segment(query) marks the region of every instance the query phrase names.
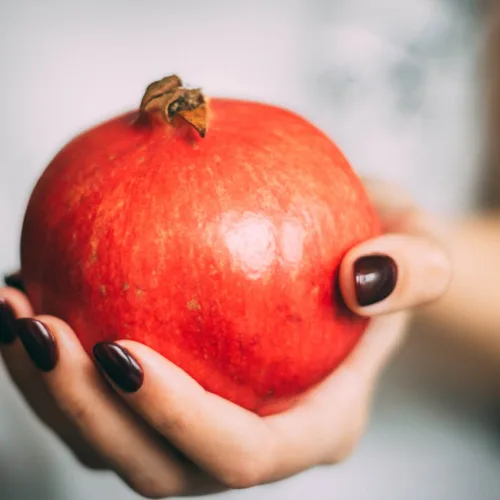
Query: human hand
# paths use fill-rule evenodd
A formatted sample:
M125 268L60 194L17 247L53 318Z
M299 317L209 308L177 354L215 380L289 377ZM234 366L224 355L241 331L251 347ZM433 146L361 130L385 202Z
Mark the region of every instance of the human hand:
M229 488L244 488L282 479L318 465L338 463L349 455L361 437L368 415L374 387L381 370L401 341L412 309L439 297L446 289L450 276L450 265L432 218L418 210L395 188L376 182L366 183L383 223L384 235L359 245L345 256L340 270L340 288L346 304L358 314L372 317L372 321L357 347L339 368L286 412L262 418L206 391L183 371L146 346L130 341L102 345L95 350L95 361L89 358L71 328L60 319L48 316L34 316L26 295L12 287L0 289L0 350L11 377L35 412L73 451L82 462L91 467L112 469L139 494L151 498L205 494Z

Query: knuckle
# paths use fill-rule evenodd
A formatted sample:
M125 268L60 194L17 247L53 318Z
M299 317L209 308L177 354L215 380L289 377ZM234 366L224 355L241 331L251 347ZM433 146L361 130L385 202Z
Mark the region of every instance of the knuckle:
M57 398L57 404L62 413L79 426L92 419L92 411L93 413L92 405L90 405L84 401L74 397L67 397L63 394L59 394Z
M219 476L219 481L226 487L230 489L244 489L259 485L265 481L267 473L267 468L264 460L255 456L245 456L236 461L229 469Z
M377 208L382 209L386 208L393 209L399 209L414 206L414 200L408 190L396 183L376 178L371 178L363 177L363 182L370 198Z
M324 462L327 465L336 465L342 463L350 457L354 451L359 441L359 436L352 434L354 435L348 435L341 440L330 452L327 456Z
M408 206L396 212L395 212L390 220L390 228L391 232L401 233L418 234L422 234L423 216L421 211L415 207L411 206Z
M367 401L364 401L360 404L356 403L357 411L349 412L351 418L344 422L342 434L337 437L326 458L326 465L335 465L343 462L349 458L357 447L363 435L368 419L369 405ZM352 418L353 413L356 417Z
M67 428L63 428L51 421L51 426L59 437L66 445L75 459L79 464L88 469L94 471L105 471L110 469L110 464L105 460L101 454L97 452L93 446L84 439L80 433L76 432L73 427Z
M429 281L435 286L431 287L431 296L439 296L444 293L447 289L451 280L452 274L452 269L451 260L446 252L437 250L439 251L434 251L432 260L429 264Z
M186 419L184 415L180 412L176 412L172 411L165 417L160 419L153 424L154 428L159 432L164 435L170 436L175 435L180 435L184 433L186 429L187 425Z
M406 278L403 276L400 284L401 296L404 296L411 306L418 305L424 305L438 298L445 293L449 286L452 276L452 264L448 254L442 246L431 240L427 239L419 242L419 246L414 248L419 251L421 260L418 265L406 273Z
M153 478L147 476L142 474L135 474L125 479L125 481L132 490L139 495L145 498L152 499L162 499L178 495L181 492L174 491Z
M397 229L401 232L423 238L435 246L439 247L443 250L443 254L449 254L446 250L448 245L446 235L446 229L441 220L433 214L421 209L414 207L400 213L399 218L401 224Z
M76 460L84 467L92 471L104 471L109 469L109 466L106 465L103 460L98 457L75 451L73 453Z
M358 435L353 434L353 435L346 437L337 449L336 458L337 463L340 463L346 460L352 455L358 444L360 439Z

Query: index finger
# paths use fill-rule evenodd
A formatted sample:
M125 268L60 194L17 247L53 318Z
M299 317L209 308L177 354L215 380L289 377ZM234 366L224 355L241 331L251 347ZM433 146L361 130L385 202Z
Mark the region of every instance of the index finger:
M348 360L320 385L313 389L291 410L263 418L205 390L185 372L156 352L144 345L128 340L110 344L105 347L112 354L102 359L103 352L97 357L119 395L148 423L191 460L230 488L244 488L285 478L319 464L340 461L350 449L359 435L368 411L368 403L375 371L394 344L390 332L377 333L370 328L363 341ZM134 392L120 389L120 370L127 371L127 363L141 370L144 375L142 386Z

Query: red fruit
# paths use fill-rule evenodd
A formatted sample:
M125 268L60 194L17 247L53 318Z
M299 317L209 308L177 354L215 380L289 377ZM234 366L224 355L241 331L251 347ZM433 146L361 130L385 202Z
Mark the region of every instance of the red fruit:
M368 323L348 311L340 297L336 276L342 256L355 244L379 234L379 224L360 182L335 144L314 126L290 111L259 103L215 98L206 103L199 90L185 90L175 75L149 86L139 110L113 119L79 135L58 153L39 180L27 208L22 237L22 268L27 290L36 311L60 316L74 328L89 354L95 342L129 338L146 344L185 370L208 390L262 415L288 408L295 398L334 370L354 347ZM208 130L205 138L205 112L208 106Z

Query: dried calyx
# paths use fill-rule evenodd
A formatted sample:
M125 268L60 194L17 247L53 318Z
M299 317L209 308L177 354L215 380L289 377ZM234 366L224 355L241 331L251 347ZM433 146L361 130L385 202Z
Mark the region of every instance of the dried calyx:
M205 98L200 89L189 89L182 87L182 80L176 75L170 75L158 81L151 83L146 90L140 106L140 110L149 114L160 116L163 121L171 123L175 116L179 116L188 123L198 132L201 137L205 137L207 126L207 108Z

